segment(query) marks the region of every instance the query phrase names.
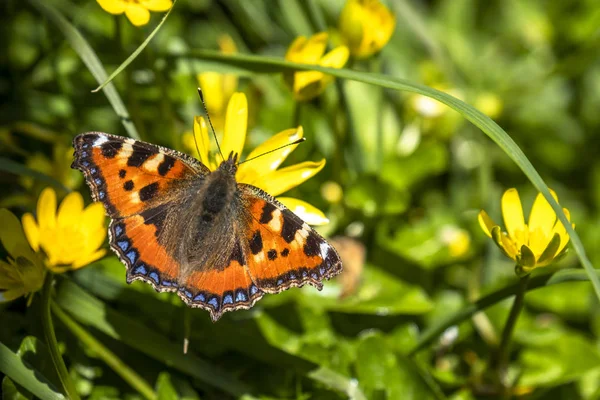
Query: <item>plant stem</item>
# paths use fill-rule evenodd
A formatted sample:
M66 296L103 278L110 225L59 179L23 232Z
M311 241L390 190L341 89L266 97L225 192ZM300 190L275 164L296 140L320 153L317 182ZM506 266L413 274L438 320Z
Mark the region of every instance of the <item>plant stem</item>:
M501 383L505 382L504 376L505 378L510 352L510 344L513 332L519 315L523 307L525 294L527 290L527 286L531 275L528 274L521 278L520 279L519 284L512 307L502 332L500 344L498 348L497 356L493 360L494 364L492 366L496 371Z
M42 293L41 314L42 324L45 338L51 357L64 391L67 398L74 400L80 399L73 382L70 377L67 369L59 350L54 329L50 311L52 299L50 295L54 276L51 272L47 272Z
M55 304L52 304L52 311L61 321L81 342L85 346L102 360L145 398L151 400L156 399L156 395L150 385L132 369L87 331L73 320L68 314Z

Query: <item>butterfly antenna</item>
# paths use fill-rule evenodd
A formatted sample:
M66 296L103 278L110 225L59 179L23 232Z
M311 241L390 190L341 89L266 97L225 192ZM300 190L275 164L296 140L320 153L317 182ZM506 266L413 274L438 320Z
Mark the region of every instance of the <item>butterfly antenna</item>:
M225 158L222 152L217 138L216 133L211 121L204 99L203 95L202 90L199 86L197 90L206 114L208 122L213 133L214 138L217 145L218 151L224 161L226 159ZM196 142L196 147L198 150L198 145L194 134L194 138ZM199 151L198 152L200 155Z
M255 156L238 163L237 165L250 161L265 155L279 150L283 148L301 143L305 141L307 139L303 138L301 138L295 141L284 145L261 154Z

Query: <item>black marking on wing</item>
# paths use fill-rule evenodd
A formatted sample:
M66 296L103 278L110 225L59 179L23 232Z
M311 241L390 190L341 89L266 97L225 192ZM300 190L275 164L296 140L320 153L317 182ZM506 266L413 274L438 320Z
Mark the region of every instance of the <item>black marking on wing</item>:
M129 157L127 161L128 166L136 167L140 167L148 158L157 153L157 149L151 150L134 144L132 153Z
M159 164L158 168L158 172L161 176L165 176L175 164L175 158L172 157L167 155L164 155L164 157L163 161Z
M157 181L147 185L140 189L139 193L139 197L141 201L145 202L153 198L158 192L159 185Z
M259 230L257 230L252 237L249 242L251 252L255 255L262 251L263 245L261 234Z

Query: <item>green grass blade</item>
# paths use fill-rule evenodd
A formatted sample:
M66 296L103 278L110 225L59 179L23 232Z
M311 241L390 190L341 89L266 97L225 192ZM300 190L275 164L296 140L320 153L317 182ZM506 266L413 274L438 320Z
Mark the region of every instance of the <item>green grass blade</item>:
M74 50L79 56L99 84L103 82L107 79L107 74L102 64L93 49L79 31L56 9L46 2L39 0L29 0L31 4L58 27L64 35L66 39ZM129 114L114 85L110 82L103 90L109 102L130 136L135 139L140 139L138 132L130 118Z
M59 181L53 178L38 171L29 168L21 164L6 158L0 157L0 171L4 171L13 174L21 176L28 176L40 181L47 183L54 187L67 193L69 193L71 190L65 186Z
M421 335L417 344L407 352L411 356L431 343L448 328L461 322L469 318L474 314L491 306L511 296L515 295L519 286L519 282L515 284L502 288L483 297L454 314L449 316L435 325L429 328ZM590 279L584 270L566 269L557 272L531 277L526 291L529 291L544 287L566 282L577 281L586 281ZM600 276L600 271L597 271L596 277Z
M582 243L579 237L572 227L561 207L551 195L548 187L522 151L508 134L490 118L472 106L448 94L426 86L380 74L361 72L344 69L325 68L320 66L294 63L288 62L280 58L246 55L225 55L219 52L204 50L196 50L185 54L174 55L178 57L190 57L210 61L210 65L215 68L231 68L235 71L244 73L251 72L271 73L295 70L312 70L324 72L339 78L352 80L375 85L390 89L421 94L439 101L458 112L465 118L479 128L499 146L517 165L529 179L537 190L543 194L565 227L570 237L573 247L593 286L597 297L600 301L600 279L586 254Z
M163 17L161 21L144 41L123 63L103 82L97 88L92 90L93 93L97 92L105 87L121 72L138 56L149 43L156 34L160 29L173 9L177 0L174 0L173 4L166 14Z
M14 353L6 346L0 342L0 371L17 383L25 388L39 398L45 400L65 400L64 395L58 392L56 388L38 371L32 368L21 359L18 355Z
M219 368L192 354L183 354L181 344L177 344L139 322L121 314L106 306L103 302L92 296L71 281L63 280L57 290L56 302L59 306L82 324L94 327L105 334L124 343L129 346L171 367L234 396L238 397L250 393L250 389L243 383Z
M51 306L53 314L75 335L88 351L92 353L101 359L136 390L146 399L153 400L157 398L151 386L140 376L132 369L127 365L115 354L105 346L92 335L80 326L59 307L53 302Z

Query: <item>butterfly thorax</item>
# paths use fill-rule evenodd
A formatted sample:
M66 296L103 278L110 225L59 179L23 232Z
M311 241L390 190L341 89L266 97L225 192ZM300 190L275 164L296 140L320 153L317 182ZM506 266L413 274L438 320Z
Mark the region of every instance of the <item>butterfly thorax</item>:
M171 220L181 221L177 224L170 224L164 236L165 245L171 248L181 263L181 274L186 275L193 270L204 270L209 265L227 265L226 260L219 259L229 257L235 244L232 240L232 232L236 230L235 223L238 219L236 214L240 207L240 198L235 175L237 168L234 156L225 161L218 168L207 175L198 176L189 184L194 188L186 190L189 194L177 209L173 211ZM206 252L210 248L217 248L216 252Z

